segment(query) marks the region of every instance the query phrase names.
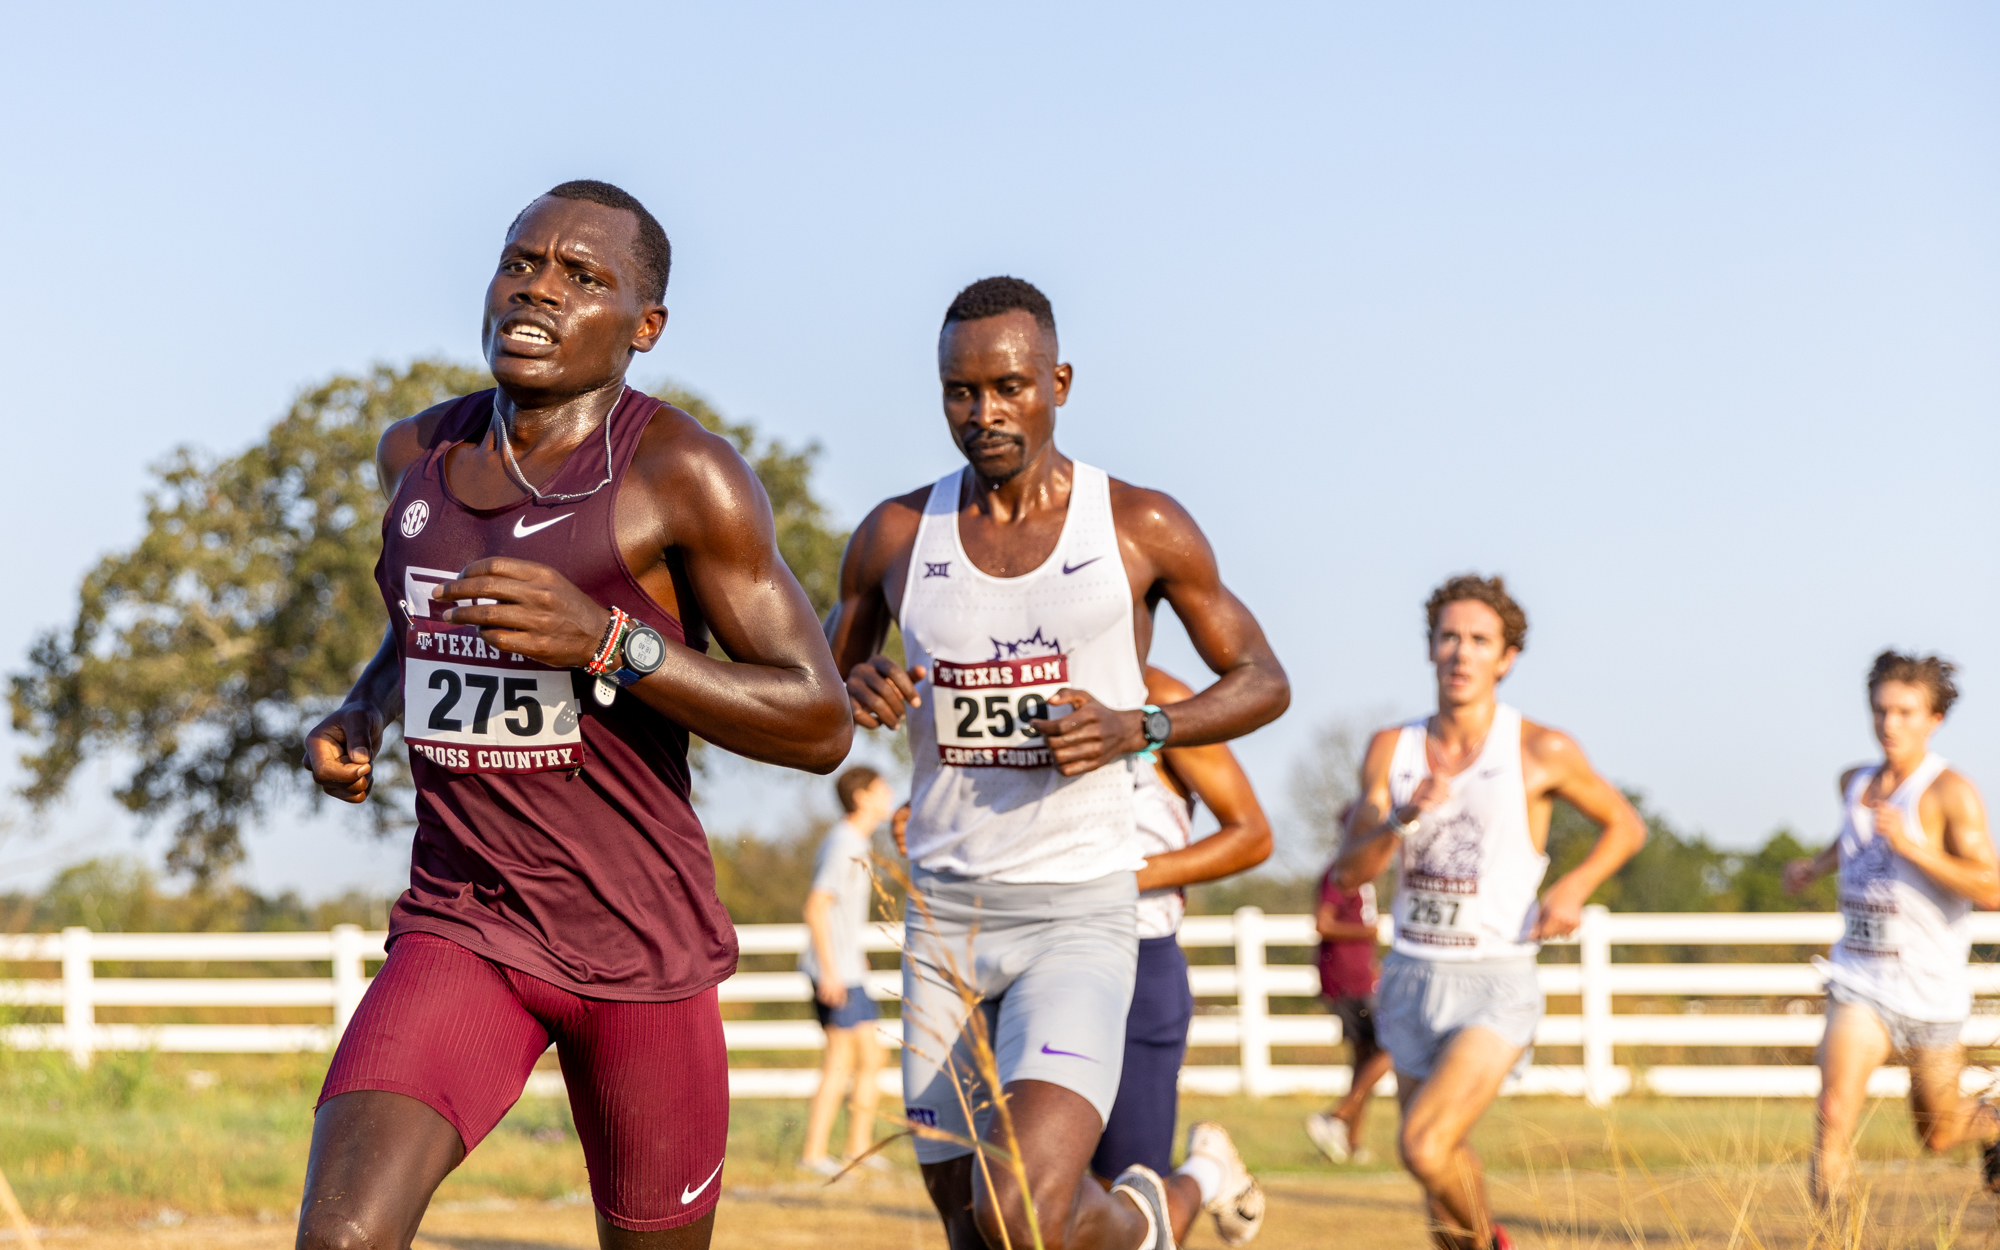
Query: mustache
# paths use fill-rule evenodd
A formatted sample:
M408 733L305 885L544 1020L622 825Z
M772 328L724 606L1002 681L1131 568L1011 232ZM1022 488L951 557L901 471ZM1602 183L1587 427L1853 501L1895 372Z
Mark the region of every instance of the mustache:
M995 430L972 430L961 438L961 449L968 452L976 442L1003 442L1019 447L1026 445L1023 436Z

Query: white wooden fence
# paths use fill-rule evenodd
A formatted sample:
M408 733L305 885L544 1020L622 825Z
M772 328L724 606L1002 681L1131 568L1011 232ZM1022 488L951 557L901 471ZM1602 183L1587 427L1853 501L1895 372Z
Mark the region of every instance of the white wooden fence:
M1613 1062L1613 1047L1812 1047L1819 1040L1821 976L1807 963L1726 962L1674 963L1612 962L1613 946L1825 946L1840 932L1837 914L1636 914L1591 907L1577 938L1581 961L1541 966L1544 993L1579 998L1581 1013L1545 1016L1535 1038L1540 1045L1581 1048L1582 1064L1533 1066L1507 1092L1578 1095L1600 1104L1638 1088L1672 1096L1809 1096L1817 1090L1817 1071L1805 1063L1757 1066L1694 1064L1635 1068ZM366 964L383 958L385 935L343 925L326 934L101 934L75 927L53 935L0 936L0 964L61 964L62 978L0 980L0 1006L62 1008L62 1024L17 1024L0 1028L0 1045L66 1051L81 1065L96 1051L145 1049L207 1053L324 1051L331 1048L367 988ZM1215 1094L1339 1093L1347 1088L1348 1067L1276 1062L1273 1048L1331 1047L1340 1041L1339 1021L1302 1003L1318 994L1317 970L1309 964L1271 963L1270 949L1316 945L1311 917L1244 909L1228 917L1188 917L1180 934L1183 947L1233 947L1234 964L1195 964L1189 975L1198 1010L1190 1031L1190 1047L1236 1051L1234 1065L1190 1064L1182 1073L1183 1089ZM98 1007L305 1007L329 1009L329 1024L104 1024L94 1018ZM329 962L331 977L97 977L95 962ZM732 1052L782 1052L819 1050L822 1033L810 1019L726 1021L725 1036ZM719 987L723 1003L806 1003L811 989L802 974L742 971ZM735 1066L730 1091L738 1097L803 1097L817 1084L816 1069ZM755 925L738 928L743 954L796 954L806 941L803 925ZM1987 1000L1962 1033L1968 1046L2000 1046L2000 1002ZM1878 1072L1870 1090L1884 1097L1906 1092L1907 1074L1892 1067ZM2000 965L1978 964L1972 969L1976 994L2000 996ZM887 1003L899 992L899 972L879 969L869 975L873 996ZM1615 1011L1619 999L1688 999L1675 1011ZM2000 943L2000 913L1973 916L1975 942ZM883 924L867 939L870 950L898 950L901 926ZM1745 999L1789 999L1784 1012L1743 1011ZM539 1072L529 1093L559 1093L559 1075ZM893 1063L881 1074L886 1092L900 1092L899 1076ZM1976 1068L1967 1072L1967 1088L1984 1088L1988 1075ZM882 1038L895 1046L897 1029L885 1021Z

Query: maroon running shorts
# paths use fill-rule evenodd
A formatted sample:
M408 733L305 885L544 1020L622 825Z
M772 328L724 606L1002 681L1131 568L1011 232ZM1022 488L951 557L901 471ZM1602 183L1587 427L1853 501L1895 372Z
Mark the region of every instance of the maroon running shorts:
M535 1064L552 1040L557 1047L597 1209L617 1227L643 1231L673 1228L697 1220L717 1204L729 1113L726 1053L715 988L673 1003L593 1000L490 960L439 936L412 932L397 939L340 1041L318 1103L357 1090L387 1090L423 1101L454 1125L469 1153L517 1101Z

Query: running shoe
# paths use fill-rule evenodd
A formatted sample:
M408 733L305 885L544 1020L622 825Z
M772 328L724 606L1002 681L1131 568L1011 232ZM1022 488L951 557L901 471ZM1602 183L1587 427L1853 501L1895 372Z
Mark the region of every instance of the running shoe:
M1214 1121L1202 1121L1190 1126L1187 1141L1187 1157L1203 1156L1215 1162L1221 1170L1223 1181L1215 1197L1203 1205L1203 1211L1213 1215L1218 1234L1228 1246L1241 1246L1254 1239L1260 1230L1265 1213L1265 1198L1256 1180L1248 1171L1225 1128Z
M843 1164L830 1157L823 1157L815 1160L800 1159L798 1166L801 1170L829 1179L840 1175L844 1168Z
M1133 1164L1123 1171L1112 1185L1111 1194L1126 1193L1147 1218L1152 1233L1136 1250L1177 1250L1173 1236L1169 1213L1165 1183L1156 1172L1142 1164Z
M1496 1223L1492 1226L1492 1250L1514 1250L1514 1245L1502 1226Z
M1351 1146L1348 1126L1345 1122L1327 1113L1319 1112L1308 1116L1305 1121L1306 1134L1323 1155L1335 1164L1349 1163L1353 1153Z

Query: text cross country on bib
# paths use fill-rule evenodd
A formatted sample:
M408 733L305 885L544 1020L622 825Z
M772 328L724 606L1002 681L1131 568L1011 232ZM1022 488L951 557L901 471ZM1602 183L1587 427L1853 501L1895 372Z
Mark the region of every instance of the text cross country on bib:
M412 627L406 634L404 673L406 741L412 751L432 763L456 772L519 773L576 769L586 762L570 670L551 668L487 645L474 629Z
M1067 714L1069 705L1050 706L1050 699L1068 684L1067 656L1056 655L1024 660L996 660L972 665L937 659L933 665L934 715L941 763L955 766L1036 768L1052 766L1052 753L1029 722Z

